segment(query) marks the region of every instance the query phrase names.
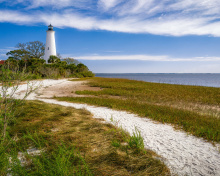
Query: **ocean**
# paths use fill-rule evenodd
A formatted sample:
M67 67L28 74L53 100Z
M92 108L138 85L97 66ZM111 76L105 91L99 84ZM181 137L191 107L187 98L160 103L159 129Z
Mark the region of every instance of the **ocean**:
M121 74L117 73L96 73L96 77L115 78L122 78L134 80L139 80L148 82L165 83L171 84L188 85L204 86L211 87L220 87L220 73L218 74L203 73L199 74L189 73L180 74L170 73L125 73Z

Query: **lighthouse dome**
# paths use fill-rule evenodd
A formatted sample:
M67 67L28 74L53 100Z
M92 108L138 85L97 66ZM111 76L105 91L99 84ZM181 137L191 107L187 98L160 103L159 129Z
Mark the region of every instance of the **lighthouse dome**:
M53 30L53 26L51 24L48 26L48 30L51 31Z

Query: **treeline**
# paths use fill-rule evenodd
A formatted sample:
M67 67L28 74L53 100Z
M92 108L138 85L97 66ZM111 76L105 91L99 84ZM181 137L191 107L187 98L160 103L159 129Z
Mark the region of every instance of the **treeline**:
M88 68L87 66L81 63L80 63L76 60L71 58L67 58L61 59L61 57L59 56L50 56L50 57L47 64L43 58L44 54L44 45L42 42L36 41L34 42L20 43L16 46L17 48L18 49L8 52L7 54L9 57L1 67L4 68L14 71L24 72L28 74L31 79L52 78L58 78L81 77L93 77L94 75Z

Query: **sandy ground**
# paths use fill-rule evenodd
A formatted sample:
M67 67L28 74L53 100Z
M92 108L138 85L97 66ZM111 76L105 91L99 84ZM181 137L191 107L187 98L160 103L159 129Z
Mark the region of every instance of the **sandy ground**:
M79 109L84 108L91 112L94 116L94 118L104 118L107 122L112 123L111 119L113 118L114 120L113 124L116 124L126 130L131 134L133 133L136 127L140 132L144 139L145 147L154 151L162 157L164 162L170 169L173 174L183 175L204 176L220 176L220 153L218 148L200 138L195 137L187 134L183 131L177 131L170 125L163 124L157 123L149 119L139 117L133 114L128 113L123 111L116 111L108 108L91 106L83 104L71 103L58 101L50 98L61 96L75 96L75 90L88 89L87 85L83 85L82 86L83 82L71 82L66 79L60 80L44 80L40 82L34 82L34 86L42 85L40 89L38 89L36 93L32 93L28 98L30 100L39 100L47 103L58 104L63 106L67 106ZM16 94L17 98L21 98L26 90L26 86L22 84Z
M79 95L75 94L75 91L82 90L87 90L98 91L102 89L95 87L90 87L84 83L86 83L86 81L74 81L76 82L70 81L65 81L64 83L60 84L53 85L44 88L37 92L39 93L38 98L52 98L56 96L57 97L81 97L84 95Z

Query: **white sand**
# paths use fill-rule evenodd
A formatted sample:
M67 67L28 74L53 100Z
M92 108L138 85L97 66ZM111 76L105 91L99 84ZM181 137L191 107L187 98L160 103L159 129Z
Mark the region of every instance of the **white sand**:
M64 102L58 101L51 99L43 99L38 97L37 94L33 93L27 99L34 100L40 100L44 102L49 103L72 107L79 109L84 108L91 112L94 116L94 118L104 118L107 122L111 122L111 118L118 122L119 127L120 126L131 134L133 133L136 127L141 133L144 139L145 147L154 151L162 157L164 158L164 162L170 169L173 174L184 175L191 175L195 176L199 175L206 176L220 176L220 154L219 150L210 143L203 140L203 139L188 135L184 132L175 130L172 126L165 124L161 124L145 118L141 118L133 114L121 111L117 111L110 109L102 107L98 107L81 104ZM43 80L42 83L43 86L38 92L39 94L43 89L43 87L62 84L69 83L69 81L65 80ZM19 96L20 98L22 93L26 87L25 85L21 85L19 89L20 94ZM77 82L72 82L73 84L77 84Z

